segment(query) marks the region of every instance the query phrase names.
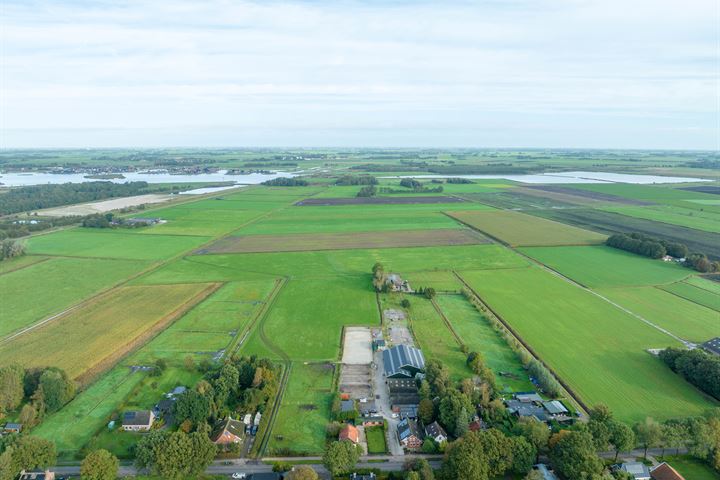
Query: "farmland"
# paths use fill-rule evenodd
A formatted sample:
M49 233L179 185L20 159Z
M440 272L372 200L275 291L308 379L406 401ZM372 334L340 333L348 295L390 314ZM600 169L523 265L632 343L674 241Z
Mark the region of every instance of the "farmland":
M695 303L720 312L720 292L712 292L687 281L683 281L660 287L664 290Z

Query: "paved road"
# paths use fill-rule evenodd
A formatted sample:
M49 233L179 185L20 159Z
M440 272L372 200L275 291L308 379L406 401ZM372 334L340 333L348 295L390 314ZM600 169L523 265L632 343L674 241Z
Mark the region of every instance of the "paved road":
M402 456L404 452L397 436L397 426L399 419L393 418L388 390L385 384L383 356L381 351L374 352L374 362L376 367L373 373L374 390L376 397L376 406L378 413L388 420L388 430L386 433L387 446L390 454L396 456Z

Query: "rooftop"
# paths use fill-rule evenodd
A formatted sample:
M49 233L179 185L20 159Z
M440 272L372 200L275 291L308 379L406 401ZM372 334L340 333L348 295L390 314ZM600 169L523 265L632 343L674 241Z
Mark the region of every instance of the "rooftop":
M645 464L638 462L627 462L629 463L624 463L620 466L620 470L627 472L633 475L636 480L647 480L651 478L649 468Z
M425 427L425 434L434 438L440 436L447 437L447 434L441 426L435 421Z
M716 337L716 338L710 340L701 345L705 350L720 356L720 337Z
M383 351L383 358L385 375L389 377L398 375L409 378L413 378L417 372L425 369L425 360L421 351L414 347L400 344L389 348Z
M134 425L145 426L151 424L151 412L148 410L140 410L138 411L128 411L123 414L123 419L122 421L123 425Z
M419 430L416 422L407 418L405 418L397 424L397 428L398 432L398 436L401 441L413 435L420 438Z
M686 479L671 466L667 463L663 462L651 471L651 478L654 480L684 480Z

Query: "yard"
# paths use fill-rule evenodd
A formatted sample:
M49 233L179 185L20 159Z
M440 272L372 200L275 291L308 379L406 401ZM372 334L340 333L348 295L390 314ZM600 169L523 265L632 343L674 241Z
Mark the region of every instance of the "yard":
M372 427L365 427L365 433L367 442L368 452L370 454L385 454L387 451L385 431L384 426L376 426Z

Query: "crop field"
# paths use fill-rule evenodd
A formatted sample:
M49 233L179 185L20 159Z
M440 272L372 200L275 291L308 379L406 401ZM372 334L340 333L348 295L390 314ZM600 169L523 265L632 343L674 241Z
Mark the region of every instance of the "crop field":
M0 292L2 292L2 306L0 310L0 338L48 317L62 312L73 305L94 294L117 283L148 266L149 262L122 260L67 258L54 258L36 257L44 260L36 263L27 262L25 267L0 275ZM28 255L20 260L37 258ZM15 262L7 262L11 265Z
M659 206L657 207L605 207L600 210L602 210L644 219L677 225L715 233L720 233L720 214L716 213L699 211L680 207L670 206Z
M545 247L525 248L519 249L524 253L553 269L587 287L655 285L670 283L681 280L690 275L694 271L673 263L651 259L610 247L602 246L590 246L586 247Z
M602 295L659 326L682 338L698 344L720 335L720 317L717 311L692 302L658 288L650 287L634 287L632 288L607 288L598 290Z
M517 392L530 391L534 389L522 364L517 357L497 331L495 331L487 319L482 316L468 300L461 295L439 295L436 301L457 334L468 347L470 351L480 352L483 356L487 365L495 372L497 386L499 390L504 392L513 391Z
M474 212L452 212L450 215L487 234L511 245L533 246L538 245L573 245L596 244L603 242L606 238L604 235L571 226L512 211L504 211Z
M691 283L687 281L683 281L667 285L659 287L666 291L695 303L714 310L720 313L720 292L713 292Z
M140 235L133 233L84 228L77 228L70 230L61 231L50 235L43 235L30 238L27 243L28 253L35 254L63 256L74 256L104 258L116 258L146 260L156 260L167 259L183 252L197 247L211 239L210 237L179 235Z
M229 282L174 323L143 348L134 356L139 362L148 363L157 358L164 358L170 361L184 358L188 355L208 358L220 353L240 335L262 306L274 286L274 281Z
M469 245L489 242L485 237L469 229L437 229L435 230L409 230L389 232L370 232L318 234L272 235L258 235L226 237L197 252L198 254L213 253L246 253L292 251L332 250L436 246Z
M269 453L277 452L281 454L287 450L297 454L317 454L322 452L325 442L325 431L329 416L333 393L331 389L332 385L334 368L331 364L319 363L304 364L296 362L293 364L289 382L283 398L280 410L275 422L269 445Z
M27 368L33 367L56 366L62 368L73 378L78 378L96 373L108 367L121 356L132 349L155 331L162 328L211 292L213 285L199 284L144 287L121 287L69 314L0 345L0 364L16 362Z
M599 298L539 268L533 267L523 269L488 271L462 272L462 276L491 308L515 329L534 350L571 388L588 406L603 402L613 410L617 418L626 421L639 421L650 415L659 420L698 414L718 404L705 397L645 350L670 346L681 346L675 340Z
M568 199L572 203L595 205L599 203L608 204L637 205L651 205L654 203L632 198L628 198L618 195L591 190L576 189L558 185L531 185L524 188L527 190L535 192L535 194L542 194L552 196L549 198L557 198Z

